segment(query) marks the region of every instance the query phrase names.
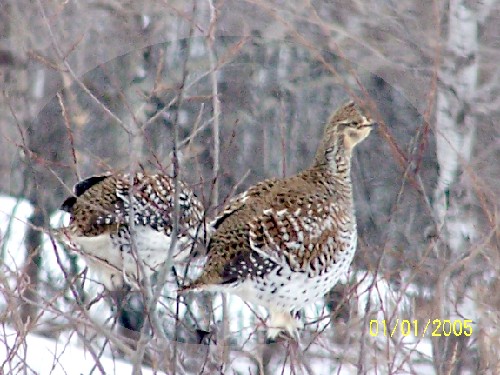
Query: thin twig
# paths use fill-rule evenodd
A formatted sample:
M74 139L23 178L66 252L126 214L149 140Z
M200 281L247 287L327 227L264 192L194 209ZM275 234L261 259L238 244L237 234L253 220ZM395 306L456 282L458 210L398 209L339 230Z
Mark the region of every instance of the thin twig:
M212 177L213 181L212 196L211 200L213 205L217 208L219 197L219 184L218 179L220 167L220 125L221 105L218 91L217 68L217 59L215 53L215 47L214 45L218 19L218 10L214 4L214 0L207 0L210 13L210 21L206 39L209 59L210 73L210 79L212 95L213 114L214 120L212 125L213 133L213 158ZM222 329L218 341L222 351L223 366L229 361L229 352L226 343L226 336L229 331L229 320L227 300L226 295L222 293Z
M48 31L55 51L57 55L61 60L67 71L89 97L109 116L119 124L124 127L122 120L115 115L107 106L94 95L75 73L66 58L66 54L62 53L62 52L58 44L47 16L44 8L40 0L37 0L38 5L42 14L42 18Z

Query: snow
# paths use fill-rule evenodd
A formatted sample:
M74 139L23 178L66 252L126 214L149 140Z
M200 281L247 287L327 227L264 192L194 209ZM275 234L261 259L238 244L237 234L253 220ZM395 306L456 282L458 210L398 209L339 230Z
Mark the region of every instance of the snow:
M27 219L32 211L32 207L28 202L8 197L0 197L0 241L2 257L4 261L4 265L12 269L18 269L24 263L24 246L23 241L26 228ZM8 242L3 240L8 238Z
M407 295L399 293L388 281L379 275L376 276L369 272L353 272L353 277L357 285L356 292L358 295L358 316L363 317L368 303L372 311L379 311L386 316L392 315L396 312L400 315L407 313L411 308L411 300Z
M0 239L1 259L5 260L2 266L9 281L9 287L14 288L25 262L26 251L24 245L24 240L29 218L33 210L32 206L25 200L0 196ZM47 288L43 287L39 290L42 297L51 298L56 291L65 288L64 274L61 268L62 265L66 270L70 268L70 260L68 254L64 252L62 247L45 232L43 238L43 246L41 250L42 264L39 276L41 281L46 283ZM103 300L93 305L91 312L97 320L104 321L110 316L109 308ZM67 213L59 211L49 219L52 228L57 228L68 223L69 217ZM89 274L89 282L85 282L85 291L91 295L96 295L102 292L103 287L92 280L96 280L96 276ZM82 271L85 267L85 262L81 259L77 259L78 268ZM0 312L6 302L0 294ZM60 309L65 310L64 303L69 303L60 299ZM49 313L45 319L52 319ZM58 262L59 257L61 266Z
M32 206L27 201L13 198L0 196L0 244L5 266L11 270L20 270L23 266L25 259L24 237L28 224L28 220L33 210ZM61 276L61 271L57 261L52 242L48 235L44 233L43 240L44 245L42 251L44 262L43 269L44 275L41 277L49 277L57 274ZM50 224L53 227L59 227L69 219L67 214L60 211L51 217ZM57 245L57 250L62 251L61 247Z
M14 374L49 374L53 375L90 374L96 363L90 353L86 352L75 345L46 338L32 334L27 335L23 341L20 337L17 332L7 326L3 326L0 333L0 358L10 358L4 365L3 369L5 373ZM122 360L112 358L105 356L101 356L99 361L106 374L128 374L132 372L132 366ZM153 374L153 371L146 368L142 368L142 375ZM17 343L20 347L13 352L11 352L16 346ZM94 370L94 373L100 373L100 370ZM21 340L20 345L15 341Z

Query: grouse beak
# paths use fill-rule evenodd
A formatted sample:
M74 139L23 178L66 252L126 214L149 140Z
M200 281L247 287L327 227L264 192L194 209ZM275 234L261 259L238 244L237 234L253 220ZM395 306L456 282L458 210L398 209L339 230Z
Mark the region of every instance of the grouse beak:
M369 119L368 118L365 124L365 126L372 128L374 128L378 126L378 124L375 120Z
M361 128L369 128L371 129L376 127L377 126L378 126L377 122L373 120L372 119L367 117L363 117L363 121L360 125Z

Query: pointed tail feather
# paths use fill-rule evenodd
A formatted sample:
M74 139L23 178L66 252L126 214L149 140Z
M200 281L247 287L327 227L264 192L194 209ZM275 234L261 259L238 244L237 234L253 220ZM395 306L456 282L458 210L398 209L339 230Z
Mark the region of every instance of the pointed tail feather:
M178 293L180 294L192 291L202 291L204 285L200 282L198 281L194 281L194 282L188 285L184 285L182 286L178 289Z

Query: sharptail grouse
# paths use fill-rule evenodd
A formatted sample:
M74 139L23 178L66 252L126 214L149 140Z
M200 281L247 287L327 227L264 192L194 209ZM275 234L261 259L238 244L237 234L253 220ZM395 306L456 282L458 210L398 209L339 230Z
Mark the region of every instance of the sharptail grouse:
M355 146L369 135L374 122L361 114L353 102L349 102L332 114L326 126L312 166L291 178L265 180L232 199L211 225L213 230L208 248L208 258L200 276L183 290L223 291L233 293L250 302L267 307L270 311L268 336L274 339L283 329L292 335L296 334L299 323L293 316L295 312L320 298L336 284L340 276L348 270L356 250L357 236L350 171L352 153Z
M174 219L174 200L175 192L173 179L165 175L138 173L133 175L122 173L108 174L90 177L77 183L74 188L74 195L65 200L61 208L71 214L69 226L61 229L63 239L73 245L86 261L90 268L94 270L107 288L112 291L120 288L124 282L137 285L145 276L150 277L167 259L169 253ZM192 191L184 183L179 182L178 207L178 223L177 242L172 257L173 262L185 260L203 232L203 207ZM144 264L143 268L138 265L138 256ZM134 225L130 226L130 214L134 219Z

